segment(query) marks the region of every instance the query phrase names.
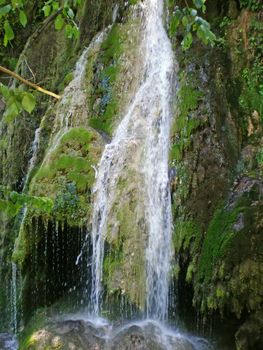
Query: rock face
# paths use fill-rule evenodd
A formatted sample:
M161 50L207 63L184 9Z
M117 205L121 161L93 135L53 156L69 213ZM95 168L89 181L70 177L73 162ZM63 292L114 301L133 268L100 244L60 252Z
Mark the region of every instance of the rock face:
M219 318L227 325L232 325L237 350L253 350L263 348L263 296L262 291L263 279L263 180L262 85L260 81L262 74L262 6L260 0L207 0L207 18L219 39L215 48L203 47L197 39L188 52L182 52L179 43L181 32L171 38L179 65L179 85L175 94L176 106L171 138L170 172L174 225L173 246L176 257L172 271L177 289L178 314L182 317L190 312L193 320L196 313L205 325L213 318L215 325L220 324ZM24 221L22 212L15 218L9 218L4 210L0 212L0 329L7 329L10 325L11 303L10 297L11 261L15 261L20 268L21 278L17 278L18 311L22 309L26 324L33 312L41 306L46 306L77 289L81 290L76 299L79 304L85 302L90 288L87 282L90 271L87 256L80 254L83 242L89 255L89 239L85 240L88 229L82 227L90 218L92 191L97 165L103 148L109 141L137 87L142 57L138 49L140 43L142 18L137 1L86 0L79 10L80 38L78 42L66 39L62 31L56 31L52 23L30 37L20 58L18 71L26 78L30 79L32 70L38 82L43 82L46 88L62 94L74 79L74 68L83 48L88 46L100 31L106 32L103 40L95 45L88 55L78 102L72 114L67 130L57 138L63 117L69 109L70 99L61 114L56 113L58 107L45 97L38 97L37 109L31 116L24 114L8 125L1 118L0 135L0 183L9 189L50 199L54 205L52 212L46 215L30 209ZM145 279L141 272L144 267L145 224L141 214L144 208L134 206L143 190L140 175L141 166L133 170L132 164L127 164L126 171L119 181L106 239L104 268L105 303L111 315L116 316L116 305L120 303L126 310L127 317L139 311L135 308L144 301ZM108 329L80 321L65 321L42 328L32 335L26 349L163 349L166 341L173 350L193 350L193 344L183 337L166 338L160 343L155 326L142 327L137 325L119 329L109 340L105 340ZM33 169L27 174L32 156L34 135L39 127L41 131ZM12 346L12 341L6 335L0 337L0 349ZM186 2L169 0L170 21L176 6ZM129 154L138 157L134 145L131 141ZM21 48L14 48L15 56L19 56ZM171 302L171 314L174 315L174 306ZM0 99L0 114L4 107Z
M177 49L182 74L178 94L178 108L173 130L171 156L171 168L174 175L171 184L174 207L174 221L175 225L174 240L175 253L178 257L178 265L175 269L178 283L178 303L182 314L187 314L192 307L201 314L204 324L211 317L219 316L227 323L230 319L236 331L241 327L236 334L236 349L260 349L262 342L262 321L255 322L262 310L263 301L262 288L262 272L263 266L262 251L263 247L262 224L263 213L262 180L262 99L258 82L252 75L262 75L262 48L258 50L253 43L253 38L257 30L262 31L262 5L252 8L240 1L212 2L207 1L207 17L217 34L224 40L224 44L212 50L203 49L197 42L183 57ZM227 23L222 22L222 14L228 17ZM221 23L219 30L216 23Z
M64 97L55 105L43 96L39 97L37 109L32 116L20 116L14 124L1 123L0 168L1 176L0 183L11 190L21 191L36 196L43 196L53 202L53 209L48 215L29 209L24 211L15 219L10 219L5 211L0 213L0 223L2 228L0 236L0 275L6 287L0 290L0 311L3 328L8 328L10 323L11 305L9 301L11 273L9 262L13 259L20 268L24 282L16 288L21 298L17 303L18 310L23 310L24 319L29 318L32 312L39 307L53 303L60 297L80 287L88 291L87 276L90 272L87 268L87 256L89 248L82 254L78 264L75 263L87 235L92 197L92 188L96 173L96 167L104 147L109 140L138 83L140 52L138 46L140 39L141 22L140 13L133 4L120 0L117 5L112 1L91 3L85 0L77 15L80 25L80 38L77 42L66 38L63 31L56 31L53 23L49 23L29 37L26 46L19 59L18 71L26 78L30 79L31 67L37 81L44 81L46 88L60 93ZM109 263L108 268L112 271L105 280L109 292L113 290L118 279ZM37 147L32 146L35 134L38 138ZM49 49L46 55L42 55L48 45ZM79 298L82 303L87 292ZM27 138L21 137L26 131ZM88 237L85 244L89 246Z
M100 326L96 325L91 322L87 322L79 320L75 321L69 320L52 324L34 333L29 340L25 349L31 350L52 349L79 350L194 350L196 349L190 340L178 334L167 334L157 325L153 323L128 325L115 329L108 325Z

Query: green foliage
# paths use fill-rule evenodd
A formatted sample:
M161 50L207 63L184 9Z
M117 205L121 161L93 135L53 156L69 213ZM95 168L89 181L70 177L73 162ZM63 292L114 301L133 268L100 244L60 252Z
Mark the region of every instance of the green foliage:
M16 216L22 207L27 206L38 212L42 213L46 213L48 214L52 212L53 206L53 202L50 198L32 196L21 193L14 191L10 191L6 188L0 185L0 211L4 211L8 216Z
M199 39L206 45L215 46L216 36L211 30L210 24L204 19L198 15L198 11L205 13L206 9L205 4L206 0L193 0L193 5L196 7L189 7L181 8L176 6L171 17L170 23L170 27L169 31L172 38L177 32L183 32L184 37L181 43L183 50L187 50L191 47L193 40L193 34L196 34Z
M247 8L253 11L259 11L263 9L263 4L261 0L239 0L240 4L242 8Z
M56 16L54 25L56 30L60 30L63 28L65 28L66 37L71 39L75 37L75 39L79 37L79 29L75 19L77 8L83 4L83 0L74 0L58 1L50 0L46 1L42 9L45 17L48 17L53 14L59 11L60 13Z
M27 6L31 2L28 0L0 0L0 31L3 31L4 35L3 39L3 43L5 47L14 40L15 36L15 32L19 29L19 26L25 27L28 23ZM56 30L60 30L65 27L65 33L68 38L78 38L79 34L78 26L75 20L77 8L83 4L83 0L62 0L58 1L50 0L45 2L41 12L44 17L48 17L58 12L58 14L55 19L55 26ZM39 5L41 7L41 1Z
M1 83L0 84L0 93L5 104L5 111L3 115L5 121L9 122L16 118L19 114L25 111L31 114L35 107L36 103L35 97L31 92L24 91L20 88L9 88Z
M257 111L261 119L261 123L263 123L263 39L262 35L258 35L258 33L262 33L263 29L263 25L261 21L255 19L250 23L249 34L249 53L250 61L248 66L244 68L241 75L241 79L243 84L243 88L239 99L240 105L244 111L247 115L251 116L254 111Z
M3 39L3 43L5 47L15 38L15 34L13 28L15 25L19 24L25 27L28 21L27 16L25 11L25 7L28 2L27 0L11 0L13 1L2 0L0 3L0 31L4 30L3 31L4 35Z

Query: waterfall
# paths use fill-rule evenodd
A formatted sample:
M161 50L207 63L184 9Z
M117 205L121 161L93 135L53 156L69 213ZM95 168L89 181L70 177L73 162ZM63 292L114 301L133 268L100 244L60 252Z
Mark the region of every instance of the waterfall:
M162 22L162 14L163 6L162 1L154 0L148 1L151 5L147 12L148 24L147 28L149 39L147 43L147 54L146 58L151 82L151 87L148 93L148 105L150 109L149 122L149 136L146 141L146 147L144 170L147 193L147 216L149 231L149 240L146 252L147 270L147 315L154 318L161 319L165 319L167 315L168 305L168 296L171 250L171 229L172 225L171 208L171 201L169 188L168 169L169 139L170 134L171 108L171 79L174 68L173 59L173 51Z
M99 164L96 182L93 190L94 198L92 221L92 241L93 247L92 274L91 310L94 315L99 315L102 293L104 246L105 238L107 231L108 216L113 205L117 184L127 161L136 162L128 151L132 144L135 148L140 149L138 162L140 166L143 185L145 188L142 192L141 199L144 203L145 211L144 215L147 227L148 243L146 250L146 291L147 295L146 306L146 316L162 320L166 318L168 306L168 292L171 252L171 207L168 178L168 166L169 136L171 117L171 91L174 63L172 48L162 23L163 7L163 0L147 0L142 3L145 20L144 36L142 46L145 59L143 70L143 77L139 88L123 119L116 130L111 143L106 146Z
M87 94L85 84L85 80L86 68L88 61L89 55L100 46L109 28L107 28L100 33L96 35L87 48L85 48L77 62L73 76L73 78L64 90L62 98L58 104L56 115L56 124L54 128L55 136L51 140L51 144L48 153L52 153L52 151L56 149L60 142L62 137L68 131L70 127L75 126L88 119L86 104Z
M17 314L18 314L17 307L17 268L16 264L12 262L12 271L11 290L11 307L12 321L12 325L14 334L17 334L18 327Z
M28 164L27 175L26 175L23 187L23 191L25 190L28 184L32 170L33 170L36 164L39 147L40 139L41 127L39 127L35 130L35 134L33 142L31 148L31 153L32 155L30 159Z

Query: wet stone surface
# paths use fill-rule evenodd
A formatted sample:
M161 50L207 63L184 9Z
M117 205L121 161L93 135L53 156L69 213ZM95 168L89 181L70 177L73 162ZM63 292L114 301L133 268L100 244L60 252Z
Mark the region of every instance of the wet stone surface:
M87 320L65 320L63 321L55 322L33 334L31 338L31 343L28 348L29 350L52 348L58 349L79 350L209 350L209 346L200 345L199 339L189 338L177 332L172 331L166 328L158 322L146 320L125 325L121 327L114 327L112 324L92 322Z
M0 350L16 350L18 349L18 345L16 340L15 340L13 336L7 333L0 333Z

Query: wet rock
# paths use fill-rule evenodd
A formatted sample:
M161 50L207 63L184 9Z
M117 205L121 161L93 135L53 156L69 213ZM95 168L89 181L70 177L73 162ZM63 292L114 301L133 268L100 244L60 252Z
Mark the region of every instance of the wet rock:
M142 328L136 325L135 325L123 330L115 336L110 349L119 350L163 350L167 349L178 350L194 350L194 348L190 342L186 339L179 336L170 336L162 333L160 329L152 325Z
M80 320L68 320L54 323L35 333L31 336L30 341L26 349L30 350L53 349L78 350L164 350L168 349L175 350L194 350L195 348L190 340L179 334L168 330L157 322L143 321L134 324L128 325L115 329L110 325L96 325L96 323Z
M263 312L259 312L254 315L250 317L248 321L247 321L240 327L235 336L236 340L236 344L237 350L259 349L263 349L263 337L262 333L263 327Z
M7 333L0 333L0 349L3 350L16 350L18 349L18 345L16 340L15 340L13 336Z

